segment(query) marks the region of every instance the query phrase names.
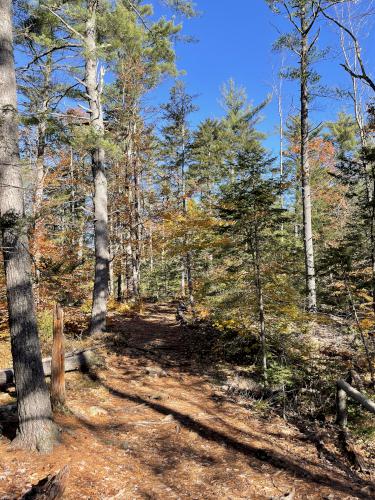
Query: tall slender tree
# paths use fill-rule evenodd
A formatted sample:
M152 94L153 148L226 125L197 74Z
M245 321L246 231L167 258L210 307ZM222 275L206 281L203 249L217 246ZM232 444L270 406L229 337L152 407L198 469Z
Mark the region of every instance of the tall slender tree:
M84 80L90 111L90 124L97 139L95 146L91 151L94 192L93 198L94 206L95 269L93 295L90 329L91 334L105 331L106 325L110 254L109 249L108 220L108 205L107 182L104 147L100 143L105 131L102 102L102 94L104 82L104 67L99 65L97 41L97 14L99 6L99 0L87 0L87 14L84 37L85 57L85 76Z
M309 155L309 104L311 100L310 85L317 77L312 68L312 63L316 54L315 48L319 35L319 31L310 37L315 26L320 11L321 1L316 2L309 0L266 0L277 13L284 12L292 26L292 32L281 37L275 46L279 48L287 48L293 51L298 57L298 69L289 72L289 77L298 78L300 85L300 125L301 129L300 148L300 167L303 213L303 228L305 263L305 272L307 296L307 310L314 313L317 309L316 278L315 270L314 243L312 224L312 212Z

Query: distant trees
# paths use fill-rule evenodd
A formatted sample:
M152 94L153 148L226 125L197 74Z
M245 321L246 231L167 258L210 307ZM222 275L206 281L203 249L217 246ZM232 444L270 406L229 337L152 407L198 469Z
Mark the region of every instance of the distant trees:
M162 178L167 181L173 191L171 193L175 198L177 202L176 210L182 214L185 219L188 214L188 204L191 197L191 193L187 184L189 173L189 167L191 163L191 142L192 136L189 128L188 117L196 108L193 102L193 96L187 94L183 83L179 80L171 90L170 95L170 99L166 104L162 106L163 112L163 117L166 123L163 129L162 154L162 159L166 172L162 174ZM189 245L189 232L187 227L180 246L185 250L183 255L181 255L182 269L181 276L181 294L185 297L185 283L187 283L188 295L190 307L194 310L194 300L192 268L192 255Z

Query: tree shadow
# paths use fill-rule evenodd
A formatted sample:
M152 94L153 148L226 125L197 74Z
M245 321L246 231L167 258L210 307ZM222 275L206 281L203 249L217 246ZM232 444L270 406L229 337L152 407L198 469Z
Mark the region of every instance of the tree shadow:
M188 415L159 403L116 389L101 381L101 383L110 394L114 396L136 404L141 404L164 416L172 415L181 427L192 431L207 441L216 443L247 458L264 463L267 463L276 469L283 470L288 473L300 478L304 481L311 484L320 484L331 488L343 494L355 494L358 498L367 499L373 499L373 493L366 493L363 489L367 487L374 493L375 487L374 482L366 481L355 474L351 474L351 479L356 484L348 484L344 478L349 474L346 468L342 471L345 475L342 480L334 478L323 472L312 472L305 468L290 457L283 454L275 450L266 450L260 447L254 446L248 443L243 443L226 433L216 430L201 422L196 420ZM90 424L91 431L99 431L101 426ZM252 467L256 464L248 463ZM251 437L250 432L247 436Z

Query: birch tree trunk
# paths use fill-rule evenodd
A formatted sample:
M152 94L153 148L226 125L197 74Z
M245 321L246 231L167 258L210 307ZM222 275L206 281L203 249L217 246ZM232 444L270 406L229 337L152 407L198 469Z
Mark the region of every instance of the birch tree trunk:
M301 73L300 77L301 91L300 89L301 112L301 169L302 191L303 213L304 241L305 263L305 268L307 295L307 310L314 313L317 309L315 271L313 238L312 223L312 210L310 181L309 150L309 116L308 75L309 71L308 56L308 31L305 6L302 6L300 14L301 26L301 46L300 69Z
M57 428L53 422L49 394L44 377L33 297L31 275L32 269L28 243L26 220L24 212L23 191L19 158L16 83L13 55L13 48L11 0L0 0L0 175L0 216L7 294L12 355L16 389L19 424L15 445L32 450L47 451L51 449L57 438Z
M105 151L98 143L92 151L92 169L94 188L94 227L95 249L95 271L90 331L90 335L105 331L106 325L108 291L109 267L108 203L107 196L107 181L105 169ZM98 0L87 0L87 8L88 14L85 32L85 46L86 50L85 79L86 91L89 99L90 115L90 123L95 132L98 140L104 135L104 124L101 100L101 91L103 74L97 77L98 62L97 57L96 32L96 14L98 6Z

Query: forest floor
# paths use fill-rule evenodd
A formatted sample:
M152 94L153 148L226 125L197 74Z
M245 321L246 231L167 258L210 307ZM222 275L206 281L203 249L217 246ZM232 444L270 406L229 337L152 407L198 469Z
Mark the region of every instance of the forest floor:
M187 342L189 331L176 323L171 305L149 305L143 313L132 317L112 314L109 324L108 345L98 350L105 363L93 376L76 373L67 375L67 404L69 411L57 415L56 419L61 429L61 443L49 456L12 450L9 443L15 426L4 426L4 437L0 439L0 499L19 499L32 484L68 465L69 475L64 499L156 499L160 500L179 499L328 499L375 498L375 490L371 475L361 475L352 469L333 445L321 441L319 451L308 436L276 415L264 417L235 402L214 381L212 368L202 366L188 355ZM0 421L13 401L12 395L0 395Z

